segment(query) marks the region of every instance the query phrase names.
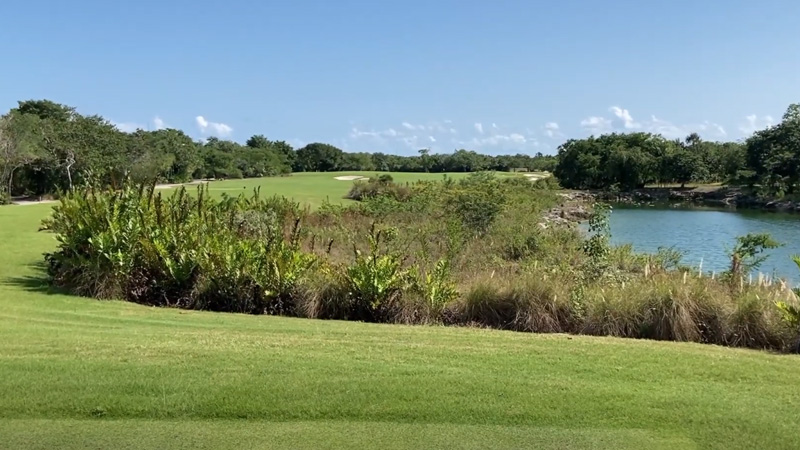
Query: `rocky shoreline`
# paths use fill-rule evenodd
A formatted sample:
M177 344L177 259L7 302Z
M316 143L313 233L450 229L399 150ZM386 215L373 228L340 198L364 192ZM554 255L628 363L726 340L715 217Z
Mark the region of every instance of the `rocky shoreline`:
M592 213L592 204L598 201L643 206L667 205L672 207L691 206L705 206L738 209L749 209L782 212L795 212L800 213L800 202L767 200L748 194L737 188L685 189L652 188L620 193L613 193L605 191L572 191L559 193L560 199L559 204L544 214L544 221L539 225L544 228L554 225L559 226L572 226L589 218Z
M582 191L575 191L571 192L563 192L558 194L560 198L560 204L546 212L543 217L544 221L539 224L543 228L553 225L560 226L572 226L580 222L588 219L592 213L592 205L596 200L596 196L591 193Z
M635 205L646 205L667 203L671 206L705 206L722 207L735 209L739 208L788 212L800 212L800 202L763 199L744 192L738 188L717 188L677 189L655 188L619 193L613 193L601 191L586 192L596 200Z

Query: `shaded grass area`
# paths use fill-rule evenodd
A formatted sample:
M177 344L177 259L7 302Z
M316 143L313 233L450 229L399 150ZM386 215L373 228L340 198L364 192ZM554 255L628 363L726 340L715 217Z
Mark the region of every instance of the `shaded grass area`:
M53 249L53 235L35 232L48 207L48 205L0 208L0 412L0 448L554 448L797 448L796 416L800 408L799 357L702 345L554 335L538 335L463 328L413 327L210 313L151 308L120 302L105 302L51 293L37 273L43 252Z
M660 449L693 448L691 441L684 438L659 435L640 430L615 430L567 429L547 427L521 426L433 424L406 424L387 422L289 422L217 421L104 421L99 429L96 421L65 420L61 421L37 421L15 420L0 423L0 434L8 437L9 447L37 449L66 448L102 449L107 448L125 449L150 448L193 449L282 449L310 448L317 449L363 448L399 449L416 448L480 449L493 448L509 448L554 449L573 448Z

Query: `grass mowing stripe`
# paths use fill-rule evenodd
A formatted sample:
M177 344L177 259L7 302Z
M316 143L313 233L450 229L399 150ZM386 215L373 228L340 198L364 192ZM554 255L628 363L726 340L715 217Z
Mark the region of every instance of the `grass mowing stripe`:
M95 448L137 449L142 448L197 449L304 449L375 448L390 449L423 448L473 449L500 448L562 449L571 448L600 449L604 448L627 449L689 449L698 447L689 439L681 436L666 435L640 430L577 429L527 426L453 425L446 424L418 425L378 422L340 422L336 421L304 422L204 421L193 422L155 421L62 420L54 421L43 420L26 421L0 422L0 446L4 440L8 448L50 449ZM23 433L17 430L34 430Z

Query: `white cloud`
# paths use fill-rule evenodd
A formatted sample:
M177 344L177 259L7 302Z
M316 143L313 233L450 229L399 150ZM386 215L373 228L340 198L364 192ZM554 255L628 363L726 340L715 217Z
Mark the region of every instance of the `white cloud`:
M508 138L511 142L518 143L525 143L526 139L523 135L515 133L513 133L508 136Z
M478 133L483 134L484 134L484 132L483 125L480 123L475 123L474 126L475 129Z
M723 138L727 136L727 132L724 127L719 124L708 121L698 124L678 125L666 120L660 119L653 115L650 121L644 124L646 131L653 133L660 134L669 139L676 139L683 138L693 133L697 133L702 135L707 138Z
M496 129L497 131L498 127L496 123L492 123L492 127L495 131Z
M428 137L430 141L430 142L434 143L438 140L432 136L428 136Z
M166 124L159 116L155 116L153 120L153 123L155 130L161 130L169 127Z
M225 137L229 136L233 132L233 128L226 124L222 123L215 122L211 122L206 119L202 116L197 116L195 119L199 129L202 134L206 134L215 135L219 137Z
M478 136L468 141L459 141L458 144L475 148L486 147L493 147L507 144L522 145L526 144L539 145L534 139L530 139L519 133L512 133L507 135L497 134L478 138Z
M715 123L710 122L706 121L698 126L698 130L708 134L714 135L716 137L726 137L727 133L726 129L722 125ZM691 134L690 132L686 135Z
M760 117L755 114L745 116L746 122L739 126L739 130L743 133L748 136L758 131L771 126L775 123L773 118L769 115L764 116Z
M457 130L454 128L450 128L449 131L452 134L457 134Z
M608 109L619 119L622 120L626 129L636 129L641 127L640 123L635 122L630 113L627 109L623 109L617 106L613 106Z
M660 134L668 139L682 138L692 133L702 134L706 138L720 139L726 137L728 133L722 125L707 120L700 123L686 124L680 125L667 120L660 119L653 115L649 121L637 122L627 109L613 106L608 109L622 123L622 127L614 126L615 122L608 118L599 116L591 116L580 122L581 126L593 134L603 134L618 131L630 131L638 129L655 134ZM754 116L748 116L748 127L754 122L771 122L772 118L768 115L760 119ZM552 137L551 132L559 128L549 127L549 122L545 127L545 134ZM561 134L556 131L554 134Z
M148 124L143 124L135 122L120 122L110 121L117 129L123 132L130 133L134 132L139 129L144 130L159 130L164 129L169 127L159 116L155 116L151 122L153 127L148 126Z
M653 114L650 121L647 125L648 131L654 133L663 135L664 137L672 139L685 137L689 134L686 128L676 125L671 122L665 120L659 119Z
M592 116L585 119L580 122L581 127L595 134L601 134L610 131L612 123L611 120L607 119L603 117L596 116Z
M434 121L427 124L429 125L418 124L414 124L406 121L402 123L402 127L408 130L413 131L427 131L431 132L434 131L441 132L445 132L448 130L439 122ZM452 121L444 121L444 123L449 123Z
M390 128L386 130L378 131L366 131L360 130L356 127L351 129L350 137L356 139L364 137L375 138L381 139L382 138L392 137L396 137L400 135L396 129Z
M554 122L548 122L544 124L545 133L546 135L551 138L557 137L562 135L560 131L559 130L560 128L558 123Z

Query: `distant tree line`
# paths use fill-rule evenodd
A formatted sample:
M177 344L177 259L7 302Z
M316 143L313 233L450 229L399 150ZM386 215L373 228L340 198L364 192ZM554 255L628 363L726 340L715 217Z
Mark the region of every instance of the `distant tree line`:
M695 132L682 140L669 140L656 134L638 132L625 134L615 133L583 139L570 139L559 147L555 173L563 187L578 189L611 189L630 190L652 185L723 182L749 185L765 196L776 197L797 193L800 180L800 105L793 104L789 107L780 124L759 131L743 142L704 142Z
M131 133L122 132L111 122L98 115L86 116L78 113L74 108L48 100L20 101L18 105L0 118L0 200L11 195L41 195L65 190L88 183L117 186L125 179L177 183L199 178L236 178L270 176L309 171L471 172L485 170L554 170L556 161L554 156L520 154L499 156L488 156L465 150L458 150L451 154L433 154L424 149L414 156L402 156L379 153L349 153L329 144L315 142L296 150L288 142L271 140L262 135L251 136L244 144L215 138L197 141L178 129L138 130Z
M69 189L77 184L119 185L125 179L178 183L197 178L239 178L283 175L293 172L320 171L472 172L485 170L506 171L521 169L532 171L553 171L564 187L579 189L613 189L628 190L655 184L684 184L692 182L726 182L743 183L757 188L764 196L781 196L797 193L800 180L800 105L790 105L781 123L757 132L744 142L708 142L693 134L682 140L669 140L660 135L648 133L610 134L582 139L570 139L559 147L557 156L520 154L492 156L462 149L449 154L435 154L424 148L411 157L379 153L349 153L329 144L315 142L296 150L288 142L271 140L262 135L251 136L244 144L216 138L196 141L179 129L165 129L124 133L103 117L80 115L74 108L47 100L27 100L0 117L0 200L11 195L41 195Z

